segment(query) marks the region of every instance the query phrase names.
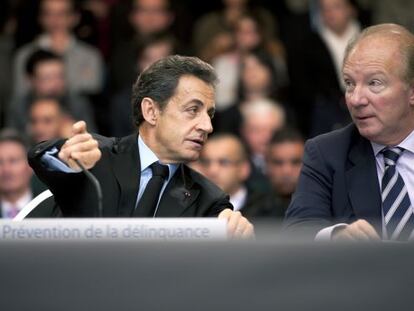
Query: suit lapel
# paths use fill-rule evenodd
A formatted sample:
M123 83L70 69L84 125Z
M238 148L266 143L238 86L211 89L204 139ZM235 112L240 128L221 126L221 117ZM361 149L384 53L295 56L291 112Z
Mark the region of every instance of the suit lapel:
M200 191L194 187L194 183L187 170L185 166L182 163L167 186L160 201L156 215L158 217L178 217L183 215L189 207L190 207L195 203Z
M381 222L377 221L382 219L381 206L381 200L374 153L371 145L368 140L367 140L359 136L357 143L351 147L348 158L351 164L349 168L346 172L346 180L349 191L349 197L357 219L365 219L377 227L377 231L381 232Z
M113 171L120 188L120 198L118 208L118 215L122 217L130 217L133 210L134 210L139 188L140 172L139 149L138 151L137 135L135 134L121 139L114 147L114 151L112 160L113 162Z

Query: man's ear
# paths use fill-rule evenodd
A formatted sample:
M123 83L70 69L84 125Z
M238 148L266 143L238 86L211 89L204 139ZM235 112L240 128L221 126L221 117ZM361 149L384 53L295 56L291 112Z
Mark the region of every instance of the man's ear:
M159 107L157 103L152 99L148 97L144 97L142 101L141 102L141 108L143 117L147 123L151 125L155 125L157 121L157 119L159 115Z

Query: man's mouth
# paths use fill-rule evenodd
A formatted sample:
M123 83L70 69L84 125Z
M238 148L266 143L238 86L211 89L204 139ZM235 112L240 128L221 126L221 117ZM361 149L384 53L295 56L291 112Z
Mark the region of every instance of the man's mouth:
M355 119L359 121L363 121L369 119L373 117L372 115L365 116L361 115L363 116L355 116Z
M188 139L189 142L193 144L196 148L200 148L200 150L203 146L205 141L203 139L199 138L194 138L192 139Z

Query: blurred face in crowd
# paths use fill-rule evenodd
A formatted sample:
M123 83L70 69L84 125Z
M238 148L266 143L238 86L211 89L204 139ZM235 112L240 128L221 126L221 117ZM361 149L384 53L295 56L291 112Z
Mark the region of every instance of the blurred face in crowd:
M353 16L353 8L347 0L319 0L321 14L323 22L328 28L339 35L341 35L346 29Z
M40 23L45 31L45 32L49 33L58 32L69 32L76 24L78 20L77 16L74 11L71 1L67 0L42 0L40 8Z
M269 142L274 132L279 129L283 126L283 120L281 116L276 113L268 111L261 111L250 115L244 120L242 128L242 134L249 147L253 154L260 155L264 155Z
M269 146L266 157L266 166L267 174L274 190L279 194L283 196L290 196L295 190L302 165L302 159L304 151L304 146L303 142L290 141L286 141Z
M138 60L138 64L139 72L143 71L155 62L159 60L172 54L173 52L173 47L171 42L166 40L167 41L162 41L156 42L152 44L145 48L140 59Z
M61 96L65 91L64 64L60 61L54 60L50 60L52 61L47 61L37 64L34 70L33 76L31 80L33 88L35 94L41 96Z
M227 194L231 195L238 191L248 176L250 172L249 164L245 157L243 157L243 152L241 142L237 139L233 137L224 137L222 138L212 139L205 144L200 157L201 170L203 174L222 189Z
M267 95L267 90L269 89L271 81L271 73L269 68L262 63L252 54L248 54L243 61L243 67L241 75L242 82L245 92L257 94L258 93L263 95L263 97Z
M401 52L399 37L394 35L387 37L376 35L362 39L351 51L345 61L343 68L343 74L346 87L345 97L347 105L353 120L361 135L373 142L385 145L395 145L401 142L414 128L414 82L409 83L404 79L406 59Z
M139 34L147 35L162 31L164 31L170 27L173 21L173 17L172 13L168 10L168 0L135 0L133 11L130 18L131 23L136 32L141 33Z
M251 18L247 16L244 16L239 19L236 24L235 39L236 37L236 46L243 51L247 51L252 49L256 47L260 44L261 40L262 39L258 29L259 25L257 25L256 21Z
M60 138L60 131L62 120L62 115L59 104L56 100L52 99L39 99L32 104L30 111L30 117L29 131L34 141L37 143L51 139Z
M0 142L0 194L7 195L15 193L24 193L28 189L30 181L32 175L32 171L27 162L26 151L24 147L18 143L13 141Z
M214 114L215 106L215 96L214 87L195 77L190 75L185 75L180 78L175 93L168 101L162 111L157 104L152 105L151 115L146 118L147 123L150 124L154 139L149 145L163 163L176 163L187 162L197 160L208 135L213 131L211 120ZM143 102L147 100L144 98Z

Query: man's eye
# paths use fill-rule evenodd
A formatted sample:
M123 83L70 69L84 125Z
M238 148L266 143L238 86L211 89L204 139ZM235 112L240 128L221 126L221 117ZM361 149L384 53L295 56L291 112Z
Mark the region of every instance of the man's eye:
M346 79L345 81L344 79L344 83L346 90L347 91L351 91L354 87L354 83L353 85L352 81Z
M197 113L198 111L198 107L194 106L195 107L191 107L186 110L187 112L193 115Z
M375 80L370 81L370 85L373 86L378 86L382 84L381 81L375 79Z
M369 82L369 86L370 88L374 93L377 92L381 91L384 87L384 83L380 80L376 79L374 79Z

